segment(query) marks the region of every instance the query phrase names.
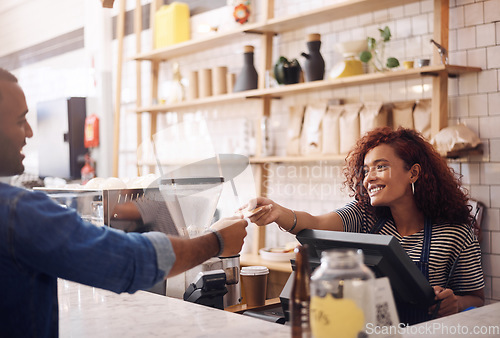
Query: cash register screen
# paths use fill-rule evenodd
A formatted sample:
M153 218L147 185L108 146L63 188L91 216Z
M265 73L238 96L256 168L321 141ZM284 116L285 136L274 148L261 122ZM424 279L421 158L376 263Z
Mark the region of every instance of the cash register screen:
M431 286L416 265L409 257L395 237L386 235L314 230L306 229L297 234L297 238L300 243L308 245L311 265L312 269L319 265L322 251L338 248L345 248L362 249L364 257L364 263L373 270L376 277L388 277L390 281L391 286L396 302L403 302L412 304L418 306L427 307L433 304L435 295Z

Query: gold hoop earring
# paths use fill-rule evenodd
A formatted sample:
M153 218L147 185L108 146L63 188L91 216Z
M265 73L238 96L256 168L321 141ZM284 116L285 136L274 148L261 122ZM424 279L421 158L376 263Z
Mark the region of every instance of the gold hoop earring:
M411 183L412 193L414 196L415 192L414 182Z

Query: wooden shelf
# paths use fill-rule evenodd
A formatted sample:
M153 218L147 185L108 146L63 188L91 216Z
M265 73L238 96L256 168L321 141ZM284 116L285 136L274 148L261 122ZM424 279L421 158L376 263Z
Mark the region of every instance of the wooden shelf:
M256 310L260 311L271 308L275 308L277 305L281 303L279 297L275 297L277 298L266 299L265 301L265 305L261 306L248 307L248 305L246 304L239 304L228 307L223 310L225 311L242 314L244 312L248 310Z
M317 25L332 21L364 14L389 8L408 4L420 1L421 0L349 0L343 2L283 17L270 19L259 27L252 29L248 29L249 32L267 32L282 33L307 27L309 27L313 24Z
M209 104L215 104L226 103L234 101L243 100L247 98L249 93L254 91L245 91L247 92L242 92L226 94L186 101L170 104L159 104L148 106L138 107L132 110L138 113L145 112L163 112L172 111L183 108L201 106Z
M139 107L134 110L138 113L145 112L165 112L183 108L201 106L208 104L217 104L246 99L251 98L258 98L269 97L278 98L284 96L314 91L331 89L375 83L413 79L423 76L433 76L442 73L447 73L452 76L456 76L463 73L474 72L480 72L482 68L476 67L470 67L451 65L440 65L404 70L399 70L366 74L329 80L325 80L287 85L271 88L251 90L242 92L220 95L172 104L160 105L155 105L147 107Z
M250 160L251 164L276 163L287 163L308 162L317 162L321 161L336 162L344 162L346 155L315 155L313 156L273 156L251 157Z
M255 265L264 266L268 267L270 270L291 273L292 271L291 265L290 261L286 262L279 262L266 260L262 259L259 254L252 254L249 253L240 255L240 266L251 266Z
M482 144L481 144L474 148L470 148L452 151L447 152L445 157L448 159L453 159L453 160L470 156L479 156L483 155L483 151Z
M310 82L294 84L259 90L248 92L247 97L249 98L266 97L264 96L278 97L300 93L329 89L341 88L374 83L413 79L428 75L432 76L447 72L453 76L463 73L470 72L480 72L481 68L476 67L450 66L439 65L437 66L428 66L420 68L416 68L407 70L398 70L365 74L335 79Z
M253 24L248 24L227 32L213 33L206 37L190 40L166 47L156 49L146 52L141 53L133 57L132 59L138 61L165 61L171 58L175 58L193 53L197 53L201 50L207 50L207 49L219 47L227 45L234 41L240 40L246 32L255 30L262 26L261 22Z
M207 37L191 40L174 45L138 54L131 59L141 61L165 61L171 58L174 58L208 49L224 46L232 42L241 39L243 34L254 33L264 33L268 32L277 34L306 27L311 26L311 23L320 24L335 20L402 5L413 3L421 0L347 0L347 1L296 14L283 17L270 19L260 23L247 24L227 32L214 33Z

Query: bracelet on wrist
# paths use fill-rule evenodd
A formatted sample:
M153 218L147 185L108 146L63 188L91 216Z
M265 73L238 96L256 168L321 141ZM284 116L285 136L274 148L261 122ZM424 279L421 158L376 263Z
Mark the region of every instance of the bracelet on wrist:
M209 230L216 236L219 246L219 250L217 254L213 257L220 257L222 254L224 250L224 241L221 235L218 231L214 230Z
M278 224L279 229L285 232L287 232L292 233L292 232L295 228L297 224L297 218L296 214L294 210L291 210L293 214L294 218L293 224L291 228L287 230L283 228Z

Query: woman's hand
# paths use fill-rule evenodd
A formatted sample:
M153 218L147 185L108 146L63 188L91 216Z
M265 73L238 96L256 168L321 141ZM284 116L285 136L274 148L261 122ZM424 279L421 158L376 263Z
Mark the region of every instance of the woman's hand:
M455 295L452 289L445 289L439 286L434 286L434 291L436 295L435 300L441 302L437 316L438 317L442 317L457 313L459 312L459 300L457 295ZM436 304L429 308L430 313L433 313L437 305Z
M254 223L260 226L263 226L278 221L280 214L280 210L285 209L273 201L267 198L262 197L258 197L258 198L250 200L247 204L238 210L241 213L246 217L247 217ZM258 211L253 214L253 210Z
M343 231L343 222L340 216L336 213L332 212L317 216L313 216L308 213L301 211L293 211L282 206L267 198L259 197L258 198L250 200L248 204L239 209L238 213L242 214L250 219L254 223L260 226L266 225L275 221L280 228L293 234L297 234L304 229L314 229L336 231ZM252 214L253 209L257 212ZM259 211L255 209L262 207Z

